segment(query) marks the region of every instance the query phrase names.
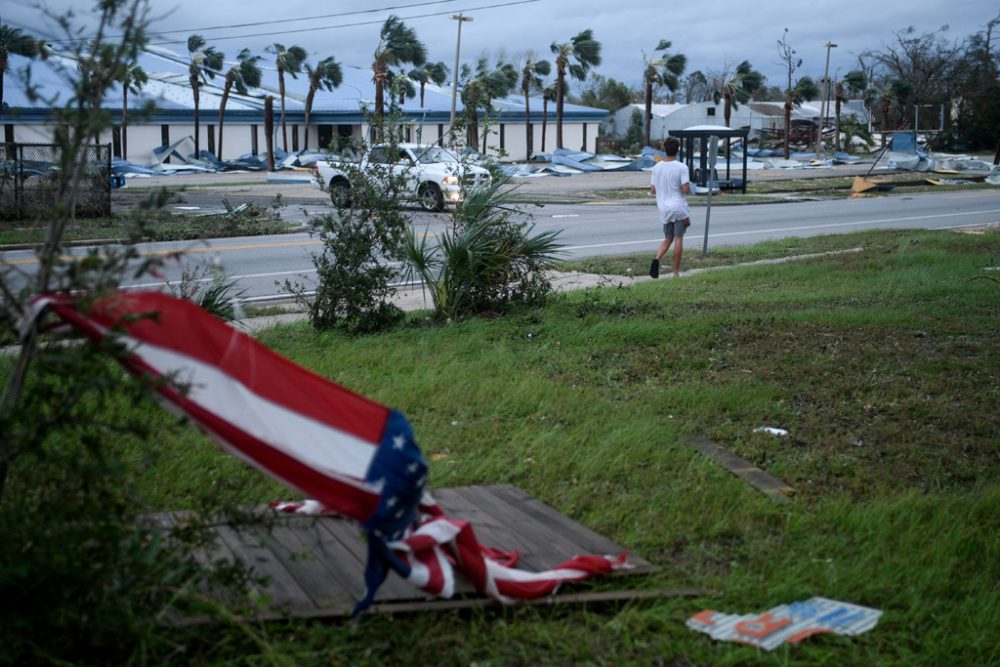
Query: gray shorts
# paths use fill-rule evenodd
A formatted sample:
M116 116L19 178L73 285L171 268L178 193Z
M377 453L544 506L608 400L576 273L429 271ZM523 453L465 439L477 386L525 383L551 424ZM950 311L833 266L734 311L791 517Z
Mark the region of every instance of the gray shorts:
M690 224L690 220L686 219L663 223L663 231L665 239L679 238L683 238L686 229Z

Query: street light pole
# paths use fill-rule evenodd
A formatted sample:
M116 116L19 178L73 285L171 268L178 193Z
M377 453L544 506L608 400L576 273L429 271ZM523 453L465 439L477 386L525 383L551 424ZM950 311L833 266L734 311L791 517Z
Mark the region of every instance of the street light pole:
M826 100L828 99L830 90L830 84L828 76L829 69L830 53L830 48L835 48L839 45L829 42L824 45L827 49L826 62L824 73L825 93L822 102L821 100L820 116L817 129L816 148L817 159L821 159L822 153L822 134L826 111Z
M461 13L451 16L452 19L458 21L458 28L456 48L455 62L453 74L453 78L450 119L450 126L454 125L456 114L456 101L459 65L461 36L462 26L463 22L469 22L473 21L473 17L469 16L465 16Z

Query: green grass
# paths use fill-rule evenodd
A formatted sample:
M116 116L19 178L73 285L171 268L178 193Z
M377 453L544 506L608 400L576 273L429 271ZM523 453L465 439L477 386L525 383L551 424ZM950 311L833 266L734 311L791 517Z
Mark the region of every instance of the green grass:
M253 630L289 664L324 665L984 665L1000 663L1000 486L1000 383L1000 287L983 268L1000 264L1000 235L905 230L792 240L730 251L730 261L838 247L864 247L864 251L787 264L747 267L637 285L559 295L543 310L434 326L418 315L394 333L356 338L312 331L304 322L263 331L262 342L317 372L406 413L431 464L431 486L512 483L664 568L655 576L594 581L573 590L694 586L718 591L703 599L664 599L588 608L570 606L365 617L356 628L340 622L275 624ZM292 495L192 431L177 430L163 413L149 412L163 426L157 456L135 482L152 505L177 510L210 492L218 504L255 503ZM886 612L876 629L857 637L818 637L768 653L714 641L685 627L684 619L705 608L744 614L815 595L876 607ZM778 505L702 456L685 442L687 435L705 435L798 489L790 505ZM215 628L205 636L236 664L268 663L269 655L241 631ZM785 439L753 432L759 425L788 428Z
M148 217L141 235L144 240L155 241L171 241L204 238L262 235L288 232L293 230L288 223L264 214L250 216L194 215L161 213ZM66 229L63 239L68 242L80 241L125 239L135 233L136 227L132 217L127 215L114 214L110 216L88 219L78 219ZM44 242L46 230L43 224L35 221L0 221L0 246L7 245L36 244Z

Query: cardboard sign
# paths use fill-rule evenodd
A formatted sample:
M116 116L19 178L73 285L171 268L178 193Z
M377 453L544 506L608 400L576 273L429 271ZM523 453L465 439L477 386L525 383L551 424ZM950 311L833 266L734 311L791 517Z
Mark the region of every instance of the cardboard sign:
M727 614L707 609L691 617L686 623L689 628L705 633L717 640L749 644L769 651L786 642L794 644L810 636L822 634L858 635L874 628L883 612L878 610L819 597L814 597L807 600L778 606L760 614Z

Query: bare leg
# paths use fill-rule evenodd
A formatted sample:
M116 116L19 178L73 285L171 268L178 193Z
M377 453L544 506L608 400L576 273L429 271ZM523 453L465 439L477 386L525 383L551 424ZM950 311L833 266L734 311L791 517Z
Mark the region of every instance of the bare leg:
M680 271L682 258L683 237L677 237L674 245L673 260L673 274L676 278L680 275Z
M664 239L661 243L655 257L657 261L661 260L664 255L666 254L670 247L673 238L668 239Z

